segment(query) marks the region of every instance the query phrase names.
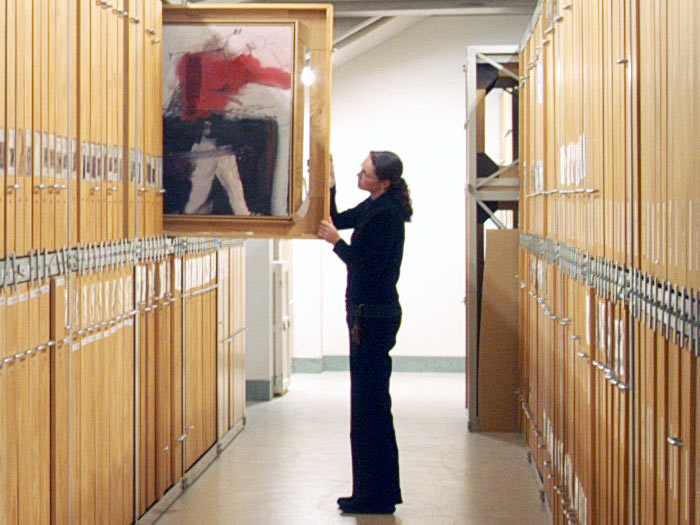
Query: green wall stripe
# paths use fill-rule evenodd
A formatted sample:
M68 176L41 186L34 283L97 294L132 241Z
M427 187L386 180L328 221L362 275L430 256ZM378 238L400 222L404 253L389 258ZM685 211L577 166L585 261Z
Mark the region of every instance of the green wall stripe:
M272 381L266 380L246 380L246 401L267 401L272 399L273 395L273 386Z
M433 372L456 373L464 373L466 369L465 364L465 359L461 357L425 357L403 356L393 356L392 361L392 369L396 372ZM349 371L349 358L345 356L325 356L321 358L293 358L293 373L319 373L323 371Z

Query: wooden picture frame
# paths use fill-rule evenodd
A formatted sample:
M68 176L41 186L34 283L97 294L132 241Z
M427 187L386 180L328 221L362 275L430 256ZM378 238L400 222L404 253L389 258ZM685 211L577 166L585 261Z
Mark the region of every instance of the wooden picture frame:
M291 238L315 238L319 222L329 216L331 50L333 9L331 4L225 4L200 6L186 5L163 6L163 99L164 131L163 138L164 230L166 234L180 236ZM313 72L314 80L310 86L301 81L304 68Z

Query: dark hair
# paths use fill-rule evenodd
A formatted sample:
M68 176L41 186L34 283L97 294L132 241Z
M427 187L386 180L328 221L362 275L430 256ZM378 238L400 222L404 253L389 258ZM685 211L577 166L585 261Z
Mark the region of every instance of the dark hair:
M391 183L388 191L394 193L399 200L407 222L410 221L413 212L409 189L405 181L402 176L403 170L403 164L401 160L395 153L388 151L371 151L370 155L378 180L387 180Z

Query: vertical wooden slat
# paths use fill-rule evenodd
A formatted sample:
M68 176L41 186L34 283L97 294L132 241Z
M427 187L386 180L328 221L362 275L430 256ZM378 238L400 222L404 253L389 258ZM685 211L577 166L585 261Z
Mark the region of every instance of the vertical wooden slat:
M6 46L7 0L0 0L0 63L3 73L0 73L0 193L0 259L5 257L6 224L5 209L5 204L7 189L6 175L7 171L7 141L6 100L7 65Z
M69 31L68 27L69 7L70 3L58 1L56 5L55 27L56 37L56 52L55 57L57 74L55 88L55 125L56 139L55 170L56 174L55 207L55 242L56 248L68 247L68 224L69 220L68 209L68 177L69 161L68 157L69 145L68 131L70 116L68 112L69 82L69 66L70 50L68 46Z
M171 262L172 266L171 275L174 302L171 311L172 334L171 357L172 368L171 375L172 393L171 397L172 411L172 420L171 441L173 483L177 482L182 476L183 470L183 443L180 438L184 433L182 388L183 382L182 342L183 338L182 311L183 306L182 295L182 258L174 257Z
M51 445L51 499L51 523L65 523L69 521L71 496L69 486L70 467L69 446L71 437L69 433L70 403L69 392L70 388L69 353L71 344L64 344L66 311L68 307L66 299L67 295L65 276L51 279L50 286L49 309L50 317L45 324L50 328L49 338L57 342L55 351L50 354L51 385L50 389Z
M40 0L33 0L31 4L32 20L31 42L32 56L31 84L32 88L31 115L32 122L31 127L32 152L31 157L31 162L29 167L30 175L27 181L31 194L31 220L29 221L31 234L31 250L38 250L42 248L41 241L41 223L42 219L41 210L42 191L41 186L41 159L42 95L42 44L44 37L41 32L42 16Z
M15 97L16 87L16 0L6 0L5 89L5 97L4 101L6 122L6 141L5 200L5 255L16 253L16 220L15 216L16 210L16 146L17 142L16 135L16 101Z
M26 133L28 125L31 121L31 113L27 116L27 95L31 96L31 79L27 77L26 61L31 59L31 44L28 53L26 47L26 36L28 32L31 36L31 14L28 21L26 10L27 2L16 2L16 33L15 37L16 69L15 85L16 93L16 160L16 181L19 186L15 192L16 215L15 230L15 254L24 255L29 248L26 244L26 226L32 227L26 222L27 186L26 174L27 170L26 141Z
M122 406L123 413L124 455L127 459L124 463L123 480L123 515L126 521L130 522L133 518L135 509L134 490L135 475L134 468L134 458L138 451L133 439L135 418L134 409L135 394L134 385L135 350L134 345L134 317L129 313L124 325L124 348L122 353L124 378L131 378L124 384L124 402ZM123 270L124 285L123 289L124 305L124 313L132 312L135 307L133 288L134 284L134 267L126 265Z

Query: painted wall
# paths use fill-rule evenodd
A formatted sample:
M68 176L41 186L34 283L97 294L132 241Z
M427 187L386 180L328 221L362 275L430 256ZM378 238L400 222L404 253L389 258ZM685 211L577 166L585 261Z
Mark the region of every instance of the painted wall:
M273 254L273 241L265 239L246 240L246 321L248 330L246 334L246 374L248 399L269 399L272 394L272 384L274 371L272 328L273 324L272 264Z
M405 177L411 189L415 214L407 229L404 261L398 289L405 314L393 356L463 357L465 350L465 242L464 191L466 174L465 119L465 77L462 68L466 61L466 48L470 45L518 44L530 21L530 16L463 16L427 18L377 47L334 70L331 144L338 182L338 205L340 209L350 208L368 195L356 189L356 172L370 149L394 150L404 161ZM347 354L347 333L344 310L345 266L331 251L331 246L323 241L294 241L295 333L294 358L317 358Z

